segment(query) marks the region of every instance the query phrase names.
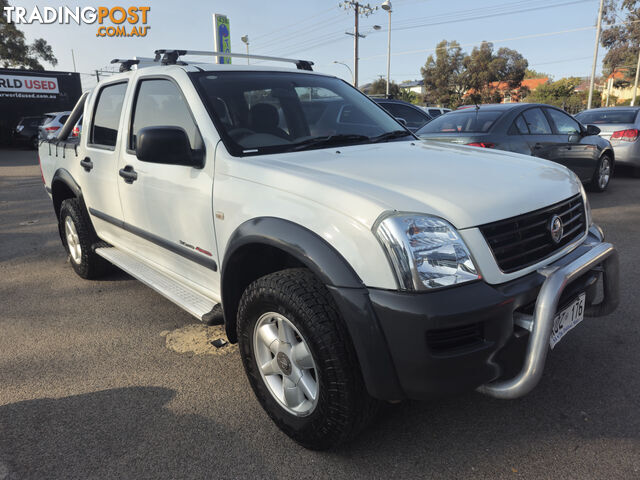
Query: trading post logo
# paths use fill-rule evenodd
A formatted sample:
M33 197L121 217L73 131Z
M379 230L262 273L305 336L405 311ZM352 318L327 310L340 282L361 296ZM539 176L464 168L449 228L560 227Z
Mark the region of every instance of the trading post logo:
M96 33L96 37L145 37L151 27L147 25L150 10L150 6L138 6L124 7L120 6L108 7L69 7L65 6L55 7L41 7L35 6L30 12L26 7L12 6L7 6L3 8L8 23L25 24L39 23L44 24L98 24L99 26Z

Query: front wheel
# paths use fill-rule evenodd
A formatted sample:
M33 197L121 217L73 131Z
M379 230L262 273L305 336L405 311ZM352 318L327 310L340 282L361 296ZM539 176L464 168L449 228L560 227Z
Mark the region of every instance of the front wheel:
M106 260L96 254L93 248L98 239L94 232L93 227L83 206L77 198L73 198L62 201L59 217L59 230L62 241L69 256L70 262L75 272L81 277L87 279L97 278L108 272L110 265Z
M243 363L250 383L261 405L281 430L305 447L313 449L327 449L352 438L367 424L376 412L378 403L367 394L353 347L328 290L312 273L305 269L289 269L265 276L252 283L243 294L239 305L237 330Z
M611 158L607 155L603 155L600 159L598 163L592 179L590 185L592 189L598 192L604 192L608 186L613 172L613 166Z

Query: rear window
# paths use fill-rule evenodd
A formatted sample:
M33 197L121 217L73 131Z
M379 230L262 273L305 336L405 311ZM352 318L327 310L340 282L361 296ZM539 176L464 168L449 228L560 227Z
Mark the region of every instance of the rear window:
M430 133L483 133L488 132L495 122L503 113L499 111L482 111L471 108L465 110L454 112L439 116L430 122L418 131L417 134Z
M587 111L579 113L574 117L584 124L617 124L634 123L636 116L638 112L631 110L613 110L595 111Z

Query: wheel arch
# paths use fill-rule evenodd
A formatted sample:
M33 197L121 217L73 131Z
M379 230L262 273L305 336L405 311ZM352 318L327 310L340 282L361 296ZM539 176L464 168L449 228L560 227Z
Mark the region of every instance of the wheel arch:
M306 267L318 277L325 285L338 287L363 288L363 282L342 255L324 239L310 230L298 224L284 219L272 217L261 217L249 220L240 225L229 238L221 268L221 296L227 336L233 342L237 341L236 328L236 318L239 301L246 287L257 278L282 269L294 267Z
M51 186L51 192L56 218L59 218L61 204L65 200L71 198L79 198L84 207L84 203L81 189L71 174L66 169L60 168L55 173L52 179Z

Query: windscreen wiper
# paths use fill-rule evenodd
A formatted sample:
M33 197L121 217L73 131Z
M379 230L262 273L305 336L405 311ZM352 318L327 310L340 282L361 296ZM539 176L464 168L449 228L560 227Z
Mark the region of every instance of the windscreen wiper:
M406 130L396 130L387 132L375 137L370 138L371 142L375 143L403 137L413 135L412 133Z
M296 151L310 149L323 146L329 146L363 142L371 140L367 135L351 134L340 134L338 135L332 135L312 138L295 143L291 145L291 150Z

